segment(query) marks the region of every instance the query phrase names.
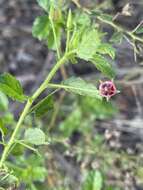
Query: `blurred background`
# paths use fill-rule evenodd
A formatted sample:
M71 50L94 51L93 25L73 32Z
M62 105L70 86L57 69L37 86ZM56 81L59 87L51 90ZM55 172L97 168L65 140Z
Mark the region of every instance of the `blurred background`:
M36 155L21 157L20 150L12 154L17 155L16 164L25 162L26 164L23 170L24 174L15 168L11 167L17 174L21 176L21 185L20 189L26 189L27 186L30 189L51 189L64 190L73 189L77 190L81 188L85 174L95 170L100 171L104 182L104 188L107 190L116 190L120 189L131 190L143 190L143 52L142 50L143 44L138 44L141 52L135 58L133 48L129 41L125 39L120 43L115 43L116 55L114 66L117 74L115 82L118 88L122 92L111 99L109 103L105 102L100 104L93 99L68 94L61 91L56 94L55 99L58 109L56 118L51 121L50 114L41 119L35 119L31 116L26 119L25 125L34 126L42 126L46 131L49 125L52 129L51 132L52 143L49 148L45 147L40 149L44 158L39 160ZM54 52L48 50L45 44L33 38L31 32L34 19L43 12L37 4L35 0L0 0L0 73L8 72L17 77L21 82L26 94L30 94L38 87L54 64L55 58ZM130 30L136 27L143 19L143 0L79 0L81 5L88 8L92 8L98 6L106 12L117 16L115 22L125 28ZM66 76L80 76L98 85L97 79L102 77L95 67L80 60L79 59L78 64L71 64L65 67L66 72ZM14 124L22 108L20 104L10 101L8 104L8 100L0 94L0 101L1 113L6 112L3 116L9 125ZM111 37L114 31L109 25L103 25L103 31L108 32L107 41ZM29 172L29 165L35 163L36 173L37 178L32 176ZM63 76L59 71L54 79L57 82L62 80ZM130 14L125 14L125 5ZM73 10L76 6L72 4ZM9 105L10 111L6 108ZM84 190L93 190L91 188ZM38 162L38 168L36 168Z

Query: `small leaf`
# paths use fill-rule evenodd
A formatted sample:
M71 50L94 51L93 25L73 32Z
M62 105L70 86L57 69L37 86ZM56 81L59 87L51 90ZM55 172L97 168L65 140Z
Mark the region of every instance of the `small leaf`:
M39 39L39 40L43 40L48 38L49 33L51 29L50 23L48 15L43 15L45 16L40 16L36 18L33 25L32 32L33 36Z
M66 137L70 137L72 133L76 130L79 130L81 126L82 118L82 113L80 108L78 107L79 108L74 108L72 112L68 115L64 121L60 123L59 128L61 132L62 130L62 134Z
M37 17L35 21L34 22L32 30L32 33L34 37L40 40L44 40L46 41L49 48L55 50L56 48L55 42L54 39L53 32L51 27L51 23L50 23L48 15L43 15L45 16L41 16ZM55 25L55 32L56 34L58 47L60 46L61 40L62 31L61 28L61 24L57 23Z
M88 14L82 12L82 13L78 11L77 14L76 14L74 19L77 25L82 26L90 26L91 22L91 20Z
M32 144L36 145L40 145L45 144L45 135L43 131L41 129L37 128L30 128L25 131L24 140L29 143Z
M34 181L38 181L44 183L44 181L47 175L47 171L46 168L45 168L41 166L36 166L35 168L34 166L33 172L33 176L32 176Z
M95 53L96 53L97 49L99 46L101 42L100 37L101 39L101 36L97 30L93 29L91 30L86 30L83 35L81 41L81 42L78 47L77 49L77 53L78 57L87 61L91 58L92 58Z
M75 30L69 45L69 49L72 49L70 50L75 49L79 46L80 39L81 41L81 37L83 34L83 30L85 29L81 28L79 30Z
M0 117L0 131L1 131L3 136L7 133L7 129L4 125L3 121Z
M143 20L136 28L134 32L136 34L143 34Z
M90 171L85 180L83 186L82 190L101 190L103 185L103 181L101 173L97 170L95 171Z
M96 68L102 72L103 74L112 79L113 78L115 77L115 73L113 69L111 64L103 57L100 55L97 54L95 55L94 56L91 60L92 63L95 64Z
M50 95L46 97L33 107L30 111L31 114L31 112L35 113L36 117L40 117L45 115L43 114L46 114L49 110L53 109L54 102L53 101L53 97Z
M110 42L118 44L116 43L119 43L119 45L122 41L123 37L123 33L121 32L115 32L114 34L113 32L112 38L111 36Z
M55 9L62 8L64 5L64 1L61 1L57 0L59 1L55 0L37 0L38 3L41 8L42 8L47 12L49 12L50 6L51 4Z
M9 104L7 96L2 92L0 90L0 111L4 111L8 110L8 104Z
M63 82L65 90L81 95L86 96L94 97L98 99L102 99L102 98L99 94L99 92L96 87L92 84L90 83L86 83L83 79L79 78L76 78L72 77L68 79Z
M50 0L37 0L37 1L39 5L40 6L47 12L48 12L50 3Z
M110 22L113 22L113 16L108 14L103 14L103 12L100 16L102 19Z
M106 43L103 43L98 47L97 52L101 54L106 54L109 55L113 60L115 57L115 50L110 44Z
M56 46L54 38L53 32L52 29L49 33L47 40L47 44L49 49L56 50ZM55 27L55 31L57 39L57 43L58 47L60 47L61 41L62 32L60 24L56 24Z
M18 80L14 77L8 73L3 73L5 74L1 74L0 77L0 91L1 91L11 98L15 100L17 100L21 102L23 102L28 98L23 94L23 90Z
M4 170L0 170L0 186L1 184L0 188L3 190L11 188L10 189L13 187L16 187L17 186L19 181L18 182L18 178L13 175L12 175L6 171Z

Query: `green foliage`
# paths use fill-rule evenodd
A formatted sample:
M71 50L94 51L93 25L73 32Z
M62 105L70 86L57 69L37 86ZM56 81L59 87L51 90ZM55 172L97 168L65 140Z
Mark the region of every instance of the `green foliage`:
M83 184L83 186L82 190L101 190L103 185L103 179L101 174L100 171L97 170L93 171L95 170L91 171L90 171L87 176Z
M18 80L8 73L3 73L5 74L1 74L0 77L0 91L1 91L11 98L18 101L23 102L28 98L23 94L23 90Z
M71 77L59 85L57 84L49 84L62 64L71 61L73 63L77 62L78 58L91 62L106 76L110 78L114 78L115 74L111 64L109 62L104 56L108 57L111 59L115 59L115 51L111 44L110 44L103 39L104 35L99 29L98 24L94 22L93 15L87 14L80 10L68 11L68 6L70 2L67 2L65 7L65 1L48 0L37 0L40 7L44 10L44 14L36 18L33 25L32 32L33 36L39 40L43 41L47 44L49 49L57 51L57 55L58 60L42 84L28 101L18 121L17 125L13 127L14 120L10 112L8 112L8 100L6 96L18 101L23 102L27 99L19 82L11 75L7 73L0 75L0 111L4 112L0 121L0 129L4 137L3 141L6 145L2 157L2 161L0 162L0 166L5 166L13 170L14 175L6 183L14 186L18 178L20 182L25 184L27 189L34 190L47 188L54 189L51 187L43 187L47 174L47 170L44 166L44 160L43 158L31 153L40 153L34 148L38 145L46 145L46 136L42 128L41 124L45 125L45 121L37 119L46 114L49 110L53 109L54 103L52 96L50 94L32 107L33 102L37 102L37 99L45 89L50 87L58 89L62 88L69 92L83 96L79 97L76 96L75 105L68 106L69 112L64 115L64 120L60 120L59 132L63 139L72 137L73 132L77 131L90 141L90 137L92 137L91 142L87 145L89 152L96 153L100 146L105 150L103 145L104 143L100 135L92 136L93 128L96 124L96 119L104 119L112 116L115 114L116 110L111 103L103 101L99 91L93 84L89 83L78 77ZM82 190L101 190L103 186L103 178L100 172L95 170L89 172L82 186ZM28 124L23 121L29 113L35 113L28 116L31 120ZM113 20L109 15L102 15L102 19L105 17L108 22ZM66 41L66 47L61 46L62 39ZM78 156L85 153L83 147L82 148ZM70 189L70 186L66 187L61 187L61 183L59 189ZM47 154L51 153L50 146L46 150ZM11 152L12 158L10 161L7 158ZM20 138L25 130L24 137L21 141ZM10 131L8 135L6 134L8 126ZM25 147L31 150L27 154ZM56 120L55 113L51 116ZM102 14L96 12L97 17ZM55 144L51 136L51 143ZM27 127L26 130L19 127ZM59 140L56 136L55 142ZM11 132L13 128L15 132ZM69 147L68 142L66 147ZM52 156L54 158L54 152ZM12 135L9 139L10 134Z
M49 48L55 50L56 48L55 41L54 43L54 38L51 25L50 23L49 16L47 15L42 15L44 16L40 16L35 19L32 30L32 33L34 37L39 39L40 40L44 40L46 41ZM56 32L58 46L60 46L61 36L61 27L59 23L58 22L55 26L55 34ZM42 27L42 31L41 29Z
M79 103L79 104L81 108L81 109L85 115L95 114L94 115L96 119L106 119L112 117L116 114L117 114L117 110L116 106L112 103L105 100L100 101L94 98L86 97L82 98L80 98Z
M113 16L108 14L102 13L101 12L100 16L102 19L107 21L112 22L113 20Z
M102 72L105 76L109 77L110 79L115 78L115 71L113 69L111 64L102 56L98 54L94 55L94 56L91 60L94 65L95 65L98 70Z
M70 137L74 131L78 131L86 135L87 133L91 133L91 132L93 128L95 124L96 126L96 119L106 119L113 116L117 113L117 108L109 102L105 101L102 101L95 98L86 96L87 97L80 97L79 99L75 100L76 104L72 107L72 111L68 114L67 114L65 120L60 123L59 128L62 133L65 137ZM97 140L96 143L97 145Z
M36 18L33 25L32 32L33 36L39 39L40 40L42 40L47 39L47 38L49 34L51 29L50 24L49 18L48 15L42 15L44 16L40 16ZM41 29L42 27L42 31Z
M45 115L49 110L53 109L54 105L53 97L50 95L49 95L43 99L38 103L34 106L33 107L30 111L29 113L34 113L36 117L41 117Z
M75 14L74 20L75 24L79 27L87 27L85 26L89 27L91 24L91 20L88 14L85 14L87 13L77 11Z
M8 108L9 103L7 98L5 94L0 91L0 111L6 111Z
M139 34L139 35L143 34L143 22L141 22L136 28L134 31L135 34Z
M44 133L41 129L37 128L30 128L25 131L24 140L28 143L35 145L41 145L45 144L45 140L46 138Z
M77 53L78 57L87 61L91 59L95 54L101 42L101 34L95 29L86 29L83 35L82 36L81 42L79 44L77 48Z
M122 42L123 38L123 33L121 32L114 32L110 40L111 43L119 44L118 43L120 44Z
M64 136L69 137L72 133L73 131L78 130L82 120L82 113L80 109L81 108L77 108L72 112L70 113L68 117L64 120L65 121L61 123L59 127L60 127L60 129L63 133Z
M16 187L18 183L18 178L13 175L7 171L3 170L0 170L0 188L4 188L4 190L11 187L12 189L12 187Z
M104 55L104 54L107 55L109 55L113 60L115 57L115 49L111 46L112 45L107 43L103 43L98 47L97 52Z
M3 136L7 133L7 129L4 125L3 121L0 117L0 131L1 131Z
M50 6L51 4L55 9L62 8L63 4L64 6L64 1L54 0L37 0L37 2L41 8L42 8L47 12L49 12Z
M38 3L40 7L42 7L47 13L49 10L50 0L37 0Z
M83 80L83 79L79 78L72 77L68 79L63 82L65 90L81 95L86 96L94 97L101 100L102 98L99 94L99 92L95 86L93 84L87 83Z
M14 175L18 177L20 181L21 182L23 183L28 187L26 188L31 187L32 184L34 184L34 182L38 182L43 183L47 175L47 171L45 167L44 166L44 159L41 157L35 155L31 155L29 156L25 156L27 157L22 156L16 157L15 164L15 165L8 163L8 165L13 171Z

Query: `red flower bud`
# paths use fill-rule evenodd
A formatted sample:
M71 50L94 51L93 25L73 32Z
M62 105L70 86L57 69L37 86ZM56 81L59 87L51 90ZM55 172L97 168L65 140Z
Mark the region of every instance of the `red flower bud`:
M104 82L100 81L99 90L101 96L106 98L107 100L107 101L113 96L119 92L120 91L117 91L116 87L113 81L106 81Z

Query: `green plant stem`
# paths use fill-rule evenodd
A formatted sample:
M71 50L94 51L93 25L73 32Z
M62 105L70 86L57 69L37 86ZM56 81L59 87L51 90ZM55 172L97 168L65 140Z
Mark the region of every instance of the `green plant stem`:
M137 41L143 43L143 39L134 34L134 33L138 26L132 31L127 31L123 28L117 25L111 21L106 20L102 18L99 16L98 15L97 19L104 23L105 23L111 26L118 31L120 31L131 37L134 41ZM89 9L82 7L78 1L79 0L72 0L72 1L77 7L81 9L88 14L91 14L92 13Z
M70 52L66 54L55 64L55 65L45 80L41 85L36 91L31 98L29 98L24 108L22 113L21 114L16 126L8 143L5 147L1 157L0 164L0 168L2 167L8 155L9 151L11 147L15 141L16 139L16 135L17 135L20 128L24 120L30 109L30 108L32 105L35 99L47 88L48 84L51 80L57 71L60 67L62 65L68 60L68 57L74 52Z
M132 38L132 39L140 42L143 43L143 39L133 34L134 31L129 31L125 30L121 27L117 25L110 21L108 21L104 19L103 19L99 16L98 15L97 19L104 23L105 23L111 26L117 30L118 31L120 31L126 34Z
M68 52L69 45L70 37L70 31L67 27L67 34L66 47L66 52Z
M55 28L52 16L53 10L54 12L53 6L51 6L50 10L49 19L52 27L54 39L56 47L56 49L58 58L59 60L61 56L60 55L60 51L58 45L57 37Z
M71 11L70 9L68 13L67 24L67 28L66 41L66 51L64 52L68 52L69 48L70 36L71 29L72 21L72 16Z

